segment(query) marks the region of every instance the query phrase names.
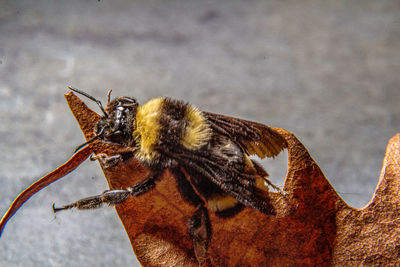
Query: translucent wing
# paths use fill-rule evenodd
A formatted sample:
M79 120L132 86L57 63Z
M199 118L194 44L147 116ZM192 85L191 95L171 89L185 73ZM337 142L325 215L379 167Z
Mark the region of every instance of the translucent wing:
M221 190L234 198L244 205L260 211L267 214L275 215L275 211L267 195L258 190L255 184L255 176L253 175L246 174L241 166L237 165L230 165L223 161L215 155L202 155L202 153L197 153L195 154L189 151L181 151L177 159L191 177L190 183L195 184L200 184L200 187L194 186L203 196L206 191L208 195L211 191L212 195L218 194L216 189L208 183L203 183L207 180L210 181Z
M256 155L261 158L270 157L274 157L287 147L286 140L277 132L271 128L260 123L245 120L223 115L206 112L202 112L207 119L213 130L223 135L227 136L242 147L249 155Z

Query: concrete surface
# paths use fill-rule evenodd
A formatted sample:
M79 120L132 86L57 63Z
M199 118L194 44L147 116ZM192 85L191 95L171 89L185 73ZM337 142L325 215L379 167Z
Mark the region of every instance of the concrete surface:
M83 137L63 98L67 85L78 87L103 100L108 89L114 89L113 96L122 95L136 96L141 102L157 96L170 96L190 101L202 109L245 118L288 129L296 134L309 150L333 185L350 205L361 208L370 200L378 179L387 141L400 129L400 5L399 1L180 1L45 1L2 1L0 5L0 149L0 214L4 213L17 194L42 175L64 162L71 154L75 146L83 142ZM64 204L101 192L108 187L97 163L86 162L71 175L45 189L31 199L9 222L0 241L0 266L129 266L137 264L124 230L112 208L83 212L64 212L54 216L51 210L51 203ZM285 172L286 154L264 163L278 185L282 184Z

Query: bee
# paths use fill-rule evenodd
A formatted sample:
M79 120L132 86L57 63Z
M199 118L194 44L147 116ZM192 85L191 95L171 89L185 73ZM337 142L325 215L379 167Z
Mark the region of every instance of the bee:
M123 96L110 100L110 91L107 98L107 104L104 109L99 100L78 89L69 87L73 91L91 99L97 103L103 114L95 129L95 137L78 147L78 149L97 139L108 143L117 144L127 149L128 153L93 158L101 160L106 168L133 157L150 170L149 176L140 182L124 189L108 190L99 195L86 198L58 208L53 206L54 212L71 208L90 209L99 207L103 204L116 205L131 197L136 197L152 190L167 168L171 171L177 183L177 188L184 200L196 208L188 223L188 232L193 241L195 254L200 263L207 257L207 250L211 237L211 225L209 219L209 212L214 212L217 216L228 218L237 215L245 206L269 215L275 215L275 211L268 198L268 185L281 192L283 192L268 180L268 174L259 163L249 157L256 154L259 158L274 157L287 147L285 139L276 131L270 127L259 123L203 111L186 102L166 97L152 99L140 106L135 98Z

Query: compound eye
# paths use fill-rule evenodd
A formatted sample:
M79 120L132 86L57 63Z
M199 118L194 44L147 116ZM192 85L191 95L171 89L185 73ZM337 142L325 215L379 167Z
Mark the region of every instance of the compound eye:
M114 131L108 135L104 138L105 140L110 142L112 143L119 144L123 141L124 137L122 131L118 130L116 131Z

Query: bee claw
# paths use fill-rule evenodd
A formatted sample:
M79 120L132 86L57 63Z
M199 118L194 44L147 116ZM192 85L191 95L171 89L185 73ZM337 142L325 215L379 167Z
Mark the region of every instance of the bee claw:
M56 207L55 208L55 203L53 203L52 207L53 213L55 213L62 210L63 210L70 208L66 206L62 207L58 207L60 208Z
M92 161L95 161L99 159L100 158L96 155L95 155L92 153L89 158L91 162Z

